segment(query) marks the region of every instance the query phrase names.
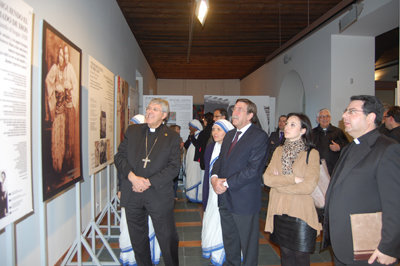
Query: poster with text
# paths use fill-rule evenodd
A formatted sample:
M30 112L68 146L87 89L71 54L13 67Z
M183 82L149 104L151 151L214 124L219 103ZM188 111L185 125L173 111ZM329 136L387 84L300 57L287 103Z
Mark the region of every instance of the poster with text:
M116 103L117 108L116 115L116 146L117 148L122 141L129 122L128 113L129 86L128 82L120 77L121 76L116 76L116 94L117 92L116 98L117 102Z
M170 113L168 118L167 125L173 125L175 124L181 126L181 136L183 140L186 140L189 134L189 129L188 124L192 119L193 111L193 96L166 95L143 95L143 114L145 114L145 110L152 98L160 98L168 101L170 108Z
M31 66L33 9L21 0L0 0L0 115L0 144L2 152L0 154L0 230L29 213L33 210L32 198L31 143Z
M80 49L68 39L45 21L43 21L42 73L42 158L43 180L43 200L47 200L55 195L71 186L82 179L81 133L81 66L82 54Z
M129 118L131 118L136 115L139 114L140 110L139 109L139 85L137 79L134 86L130 86L129 89Z
M114 149L114 74L104 66L93 58L94 57L89 56L89 90L88 94L89 102L89 129L88 127L89 135L88 143L89 147L89 174L93 174L101 170L113 161Z
M217 108L224 108L227 110L229 118L231 118L233 108L237 99L242 98L246 98L250 100L256 104L257 108L257 115L261 125L264 130L269 134L274 131L275 119L275 98L268 96L233 96L211 95L204 95L204 113L213 112Z

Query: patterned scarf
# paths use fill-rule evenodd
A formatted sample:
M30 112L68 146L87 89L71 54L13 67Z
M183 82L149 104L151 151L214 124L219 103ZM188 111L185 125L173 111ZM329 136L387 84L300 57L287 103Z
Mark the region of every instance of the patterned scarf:
M294 141L290 141L286 139L283 146L283 152L281 160L282 164L282 174L285 175L289 175L293 173L293 171L292 166L298 155L301 151L305 151L306 147L302 139L301 138L298 140Z

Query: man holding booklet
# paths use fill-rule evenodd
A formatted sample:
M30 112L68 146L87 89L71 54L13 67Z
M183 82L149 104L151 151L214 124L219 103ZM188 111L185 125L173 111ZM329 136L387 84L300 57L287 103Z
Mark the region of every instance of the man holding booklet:
M350 103L343 114L343 120L346 132L354 138L353 142L345 147L342 152L333 173L326 197L323 248L332 245L334 256L335 265L390 265L396 263L400 255L400 144L380 134L376 127L381 124L383 113L383 106L376 96L361 95L351 97ZM363 250L358 250L357 236L354 229L356 225L351 223L350 215L361 214L380 216L374 213L382 213L381 223L382 228L376 239L376 245L369 248L369 254ZM374 224L368 224L369 228L379 226ZM367 229L363 237L369 236Z

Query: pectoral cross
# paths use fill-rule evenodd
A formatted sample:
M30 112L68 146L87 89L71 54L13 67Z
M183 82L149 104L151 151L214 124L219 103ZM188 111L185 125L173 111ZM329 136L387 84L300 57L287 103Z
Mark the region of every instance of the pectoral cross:
M145 158L141 160L145 163L144 164L143 168L146 168L148 162L151 162L150 158L149 160L148 157Z

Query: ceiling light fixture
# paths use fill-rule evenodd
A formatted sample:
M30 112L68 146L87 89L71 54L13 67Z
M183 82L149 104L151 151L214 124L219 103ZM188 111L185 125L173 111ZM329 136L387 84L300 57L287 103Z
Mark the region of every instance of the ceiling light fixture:
M208 12L209 6L209 1L207 0L196 0L196 10L195 12L196 16L203 27L204 26L205 20Z

